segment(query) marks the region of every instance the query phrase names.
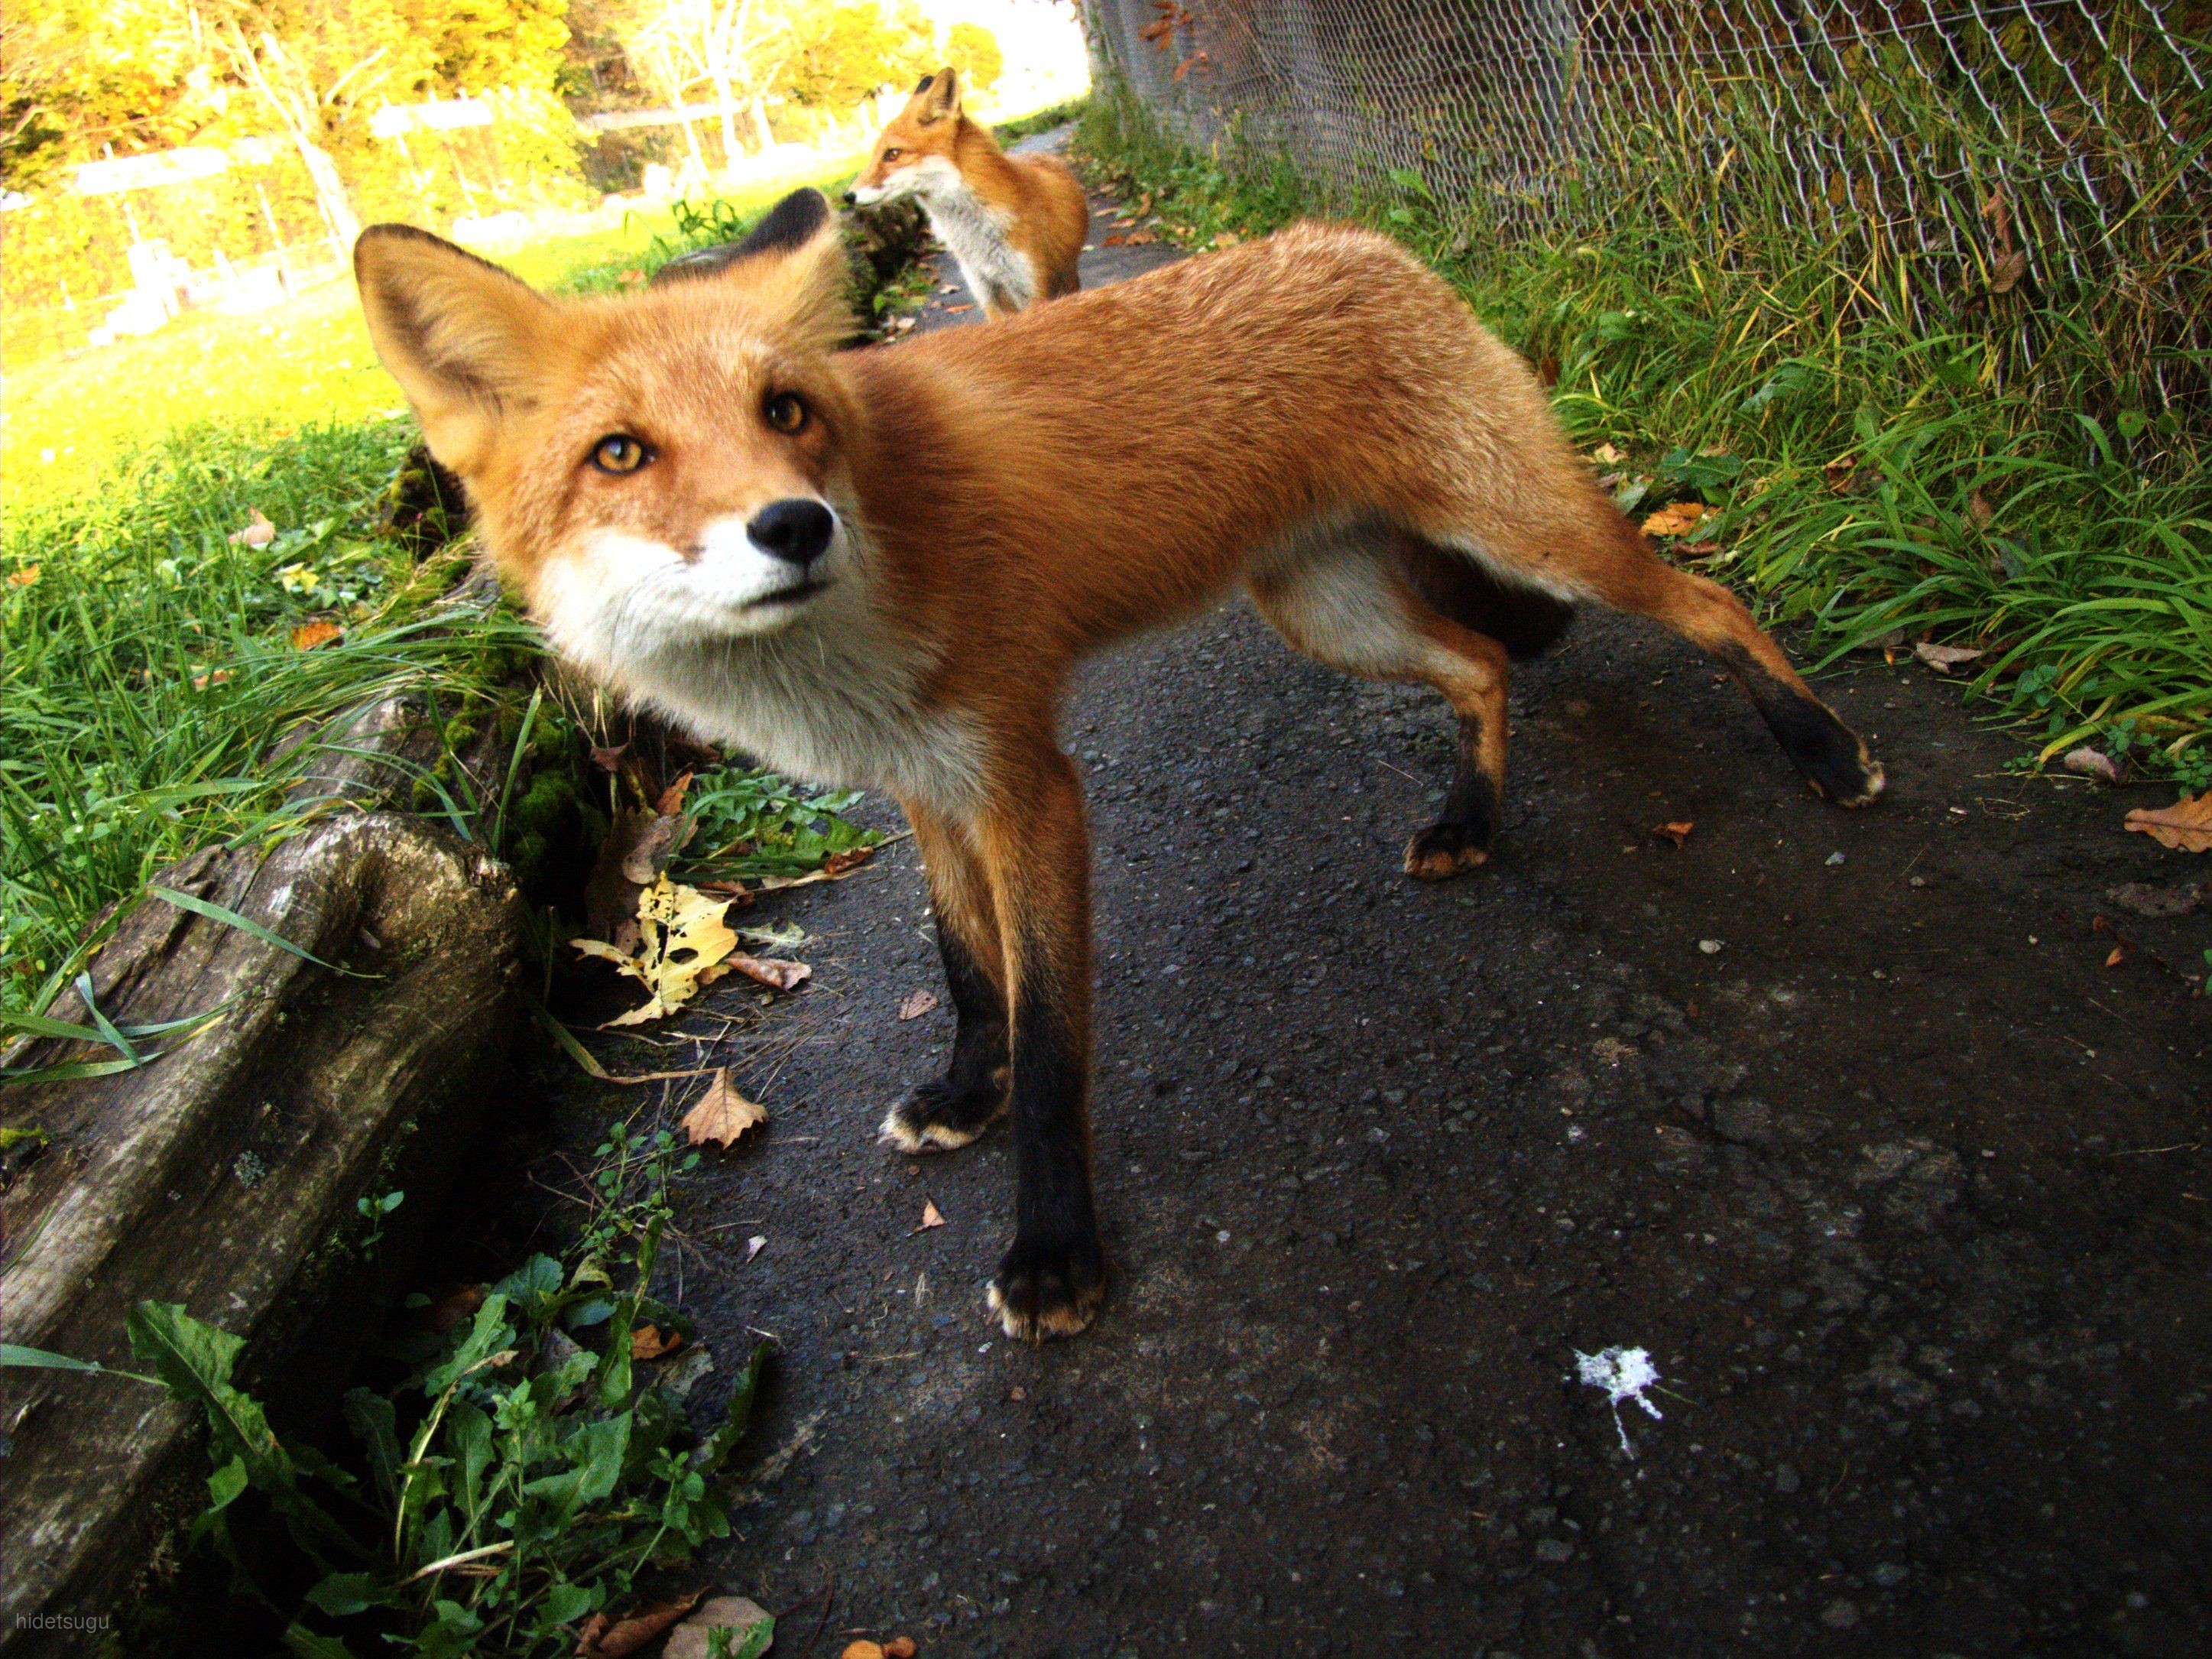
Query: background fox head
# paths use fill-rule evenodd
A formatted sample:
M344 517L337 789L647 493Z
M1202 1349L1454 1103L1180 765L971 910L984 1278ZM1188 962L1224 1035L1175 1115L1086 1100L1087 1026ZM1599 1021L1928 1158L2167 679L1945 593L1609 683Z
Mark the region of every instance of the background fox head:
M905 106L879 136L867 165L854 181L850 192L853 200L865 205L927 193L936 186L958 184L959 172L953 156L963 116L956 71L948 66L921 80Z
M860 414L832 354L852 332L843 236L825 198L811 190L786 198L742 243L673 264L646 292L623 297L551 300L469 252L409 227L379 226L364 232L355 250L357 279L374 349L416 411L432 454L465 481L487 546L559 647L619 684L658 656L784 629L856 574L848 451Z

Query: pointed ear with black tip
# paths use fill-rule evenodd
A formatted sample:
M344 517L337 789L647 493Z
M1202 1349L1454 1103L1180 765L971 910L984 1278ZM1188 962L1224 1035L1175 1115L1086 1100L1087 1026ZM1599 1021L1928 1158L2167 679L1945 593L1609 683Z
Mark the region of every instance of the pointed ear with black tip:
M960 95L956 73L951 67L946 67L923 80L917 88L914 100L919 104L918 118L925 124L959 115L961 112Z
M855 331L850 301L851 270L842 224L822 191L805 188L786 196L742 240L689 253L668 263L653 278L654 285L693 281L715 281L742 291L770 325L787 334L789 344L799 349L833 350Z
M411 227L383 223L364 230L355 247L355 271L369 334L379 359L398 383L420 421L430 453L442 465L466 478L481 468L501 422L535 405L546 362L557 347L556 308L520 280L459 247Z

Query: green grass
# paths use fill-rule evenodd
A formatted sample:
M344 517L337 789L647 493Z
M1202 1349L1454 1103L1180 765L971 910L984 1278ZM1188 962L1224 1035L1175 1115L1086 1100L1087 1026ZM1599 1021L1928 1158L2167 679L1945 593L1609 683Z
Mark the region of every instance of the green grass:
M2128 401L2129 384L2075 313L2048 309L2030 319L2048 344L2036 374L1999 373L2021 318L1923 333L1894 319L1902 307L1868 303L1869 271L1783 232L1717 234L1685 198L1698 185L1659 168L1602 229L1580 237L1510 236L1433 201L1417 176L1401 175L1394 198L1326 204L1396 235L1437 267L1508 343L1558 376L1555 407L1578 443L1624 452L1615 467L1638 510L1693 495L1722 510L1698 531L1696 567L1749 590L1775 619L1807 623L1820 660L1869 646L1930 640L1984 649L1971 684L2007 714L2029 720L2039 759L2091 739L2201 788L2212 775L2212 434ZM1079 143L1096 166L1147 192L1173 240L1203 247L1222 232L1261 233L1324 204L1279 157L1202 155L1164 138L1135 105L1102 95L1093 99Z
M311 744L275 757L283 739L404 689L427 696L446 737L447 760L417 787L417 805L482 839L503 820L498 802L474 800L450 759L496 723L502 742L520 737L521 681L541 647L534 632L504 607L456 623L440 603L467 564L456 554L417 568L406 548L377 532L381 493L416 435L395 386L373 362L349 284L291 307L277 321L213 318L9 380L7 514L0 530L0 1009L41 1009L103 937L94 921L170 861L207 844L269 844L334 805L287 806L285 790L319 756ZM672 217L659 215L610 234L548 244L510 256L507 263L535 283L570 291L618 287L625 271L650 270L686 244ZM776 180L732 200L719 224L747 220L789 185ZM532 728L532 746L550 751L568 735L562 716L550 711ZM230 541L258 512L279 533L266 548ZM342 627L337 641L298 649L293 630L312 622ZM58 451L52 465L21 457L42 436Z

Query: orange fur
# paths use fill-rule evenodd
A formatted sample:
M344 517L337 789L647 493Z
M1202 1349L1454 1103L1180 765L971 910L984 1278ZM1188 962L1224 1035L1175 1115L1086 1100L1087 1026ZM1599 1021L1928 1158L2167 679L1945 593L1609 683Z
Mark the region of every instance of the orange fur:
M883 130L848 199L866 204L909 196L921 201L988 317L996 319L1079 289L1079 261L1088 228L1088 206L1081 185L1064 162L1053 156L1012 156L1002 152L987 128L966 117L961 107L956 72L948 67L925 79L901 112Z
M1814 788L1850 805L1879 793L1881 773L1727 591L1659 561L1559 433L1536 379L1425 266L1379 235L1311 224L978 328L843 353L839 234L818 198L793 198L720 272L629 296L552 301L434 238L387 227L364 234L356 263L373 338L421 416L433 453L465 477L486 545L560 647L630 695L802 776L892 791L908 809L927 862L963 1030L952 1076L895 1108L885 1133L908 1150L962 1144L1011 1103L1018 1150L1018 1230L993 1291L1008 1332L1030 1338L1081 1328L1104 1292L1085 1147L1091 1030L1086 830L1077 778L1054 742L1058 700L1076 663L1117 639L1183 617L1241 583L1294 645L1353 673L1431 684L1462 716L1462 762L1443 816L1407 848L1411 873L1441 878L1482 861L1504 779L1508 649L1485 630L1485 607L1539 593L1649 614L1711 649L1740 679ZM836 532L801 567L767 555L763 526L797 501ZM636 441L648 462L617 477L592 459L607 434Z

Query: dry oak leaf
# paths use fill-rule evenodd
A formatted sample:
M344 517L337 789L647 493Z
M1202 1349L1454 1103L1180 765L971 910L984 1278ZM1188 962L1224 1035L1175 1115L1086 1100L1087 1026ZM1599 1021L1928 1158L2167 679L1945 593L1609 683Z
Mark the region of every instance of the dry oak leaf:
M1646 517L1641 527L1646 535L1672 537L1686 534L1716 510L1703 502L1686 501L1663 507Z
M611 962L623 974L637 980L653 994L646 1004L607 1023L609 1026L632 1025L662 1018L690 1000L702 987L720 975L738 943L738 935L722 920L730 901L709 897L697 890L672 881L664 874L639 893L636 914L641 940L635 956L596 939L571 939L571 946L583 954Z
M1673 821L1655 826L1652 832L1655 836L1668 840L1678 848L1685 844L1693 828L1692 821Z
M927 1014L938 1006L939 999L928 990L917 989L908 995L901 1004L897 1018L902 1021L909 1021Z
M258 549L268 546L276 535L276 526L257 508L249 508L250 516L248 524L242 529L229 535L228 540L230 544Z
M649 1360L657 1358L673 1352L681 1345L684 1340L680 1332L672 1331L664 1335L655 1325L648 1322L634 1328L631 1336L631 1356L634 1360Z
M580 1627L577 1659L627 1659L661 1636L699 1603L702 1590L680 1601L649 1606L616 1621L603 1613L594 1614Z
M926 1200L924 1210L920 1222L915 1231L919 1231L941 1227L946 1224L945 1219L932 1200Z
M1923 641L1916 644L1913 649L1914 656L1939 674L1948 674L1953 667L1978 659L1986 654L1984 649L1936 645Z
M290 643L295 650L304 651L310 650L338 639L343 633L342 626L326 620L317 620L301 624L291 630Z
M2172 808L2133 810L2126 815L2124 829L2148 834L2170 849L2191 853L2212 852L2212 788L2194 798L2185 795Z
M727 1149L750 1128L768 1121L765 1108L743 1096L732 1084L728 1070L718 1070L705 1093L681 1121L690 1144L699 1145L712 1139Z

